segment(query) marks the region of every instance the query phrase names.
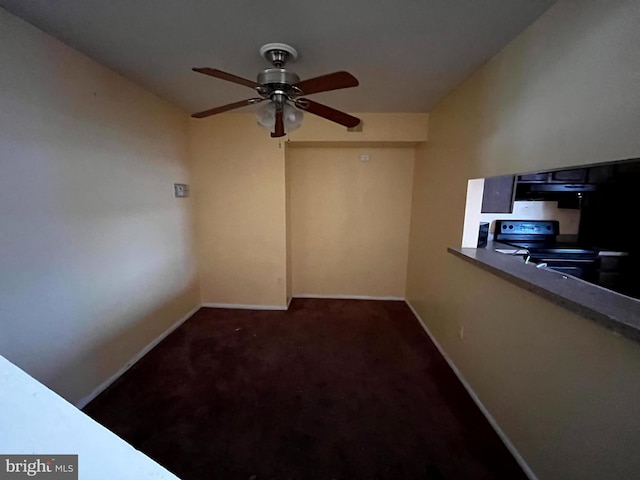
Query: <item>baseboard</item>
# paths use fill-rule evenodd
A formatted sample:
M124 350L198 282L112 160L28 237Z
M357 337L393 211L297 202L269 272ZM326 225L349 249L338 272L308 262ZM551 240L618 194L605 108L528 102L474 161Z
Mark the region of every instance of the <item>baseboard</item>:
M237 309L262 310L287 310L288 305L266 305L244 304L213 303L204 303L200 306L210 308Z
M295 294L292 298L306 298L329 299L340 299L363 300L377 300L406 301L405 297L387 296L378 296L356 295L328 294Z
M114 374L101 384L88 395L79 400L76 404L76 406L79 410L83 408L107 388L122 375L136 363L165 338L200 309L202 305L199 305L193 309L173 324L159 336L147 345L133 357L121 368Z
M489 423L530 480L537 480L536 476L513 444L480 400L469 384L455 365L429 330L420 316L407 299L405 302L416 318L421 326L461 383L474 402L478 407Z

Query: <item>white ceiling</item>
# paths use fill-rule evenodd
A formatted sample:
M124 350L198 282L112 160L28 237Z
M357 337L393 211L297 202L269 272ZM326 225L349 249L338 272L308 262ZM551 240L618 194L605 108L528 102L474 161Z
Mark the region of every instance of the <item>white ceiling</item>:
M260 70L269 66L257 51L262 44L273 42L288 43L299 51L299 60L286 66L304 79L341 70L349 71L359 79L360 87L313 95L312 99L347 112L427 112L468 75L494 55L553 4L553 0L253 0L0 0L1 6L190 113L256 96L249 88L192 72L191 67L212 67L253 80Z

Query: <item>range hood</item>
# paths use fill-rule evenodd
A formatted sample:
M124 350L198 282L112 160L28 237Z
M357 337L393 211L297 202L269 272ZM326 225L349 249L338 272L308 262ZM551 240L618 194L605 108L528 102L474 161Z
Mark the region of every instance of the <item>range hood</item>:
M597 186L594 184L587 184L583 183L579 184L573 183L525 183L523 184L518 184L518 189L522 188L523 191L529 192L534 194L537 193L581 193L595 191Z
M568 208L575 208L584 194L595 191L597 187L595 182L590 181L589 176L589 169L585 168L578 168L569 170L545 172L530 174L518 175L516 178L516 185L515 200L542 200L557 201L565 203Z
M585 183L523 183L517 182L514 200L535 201L554 201L558 203L558 208L573 209L579 209L585 196L597 189L597 185Z

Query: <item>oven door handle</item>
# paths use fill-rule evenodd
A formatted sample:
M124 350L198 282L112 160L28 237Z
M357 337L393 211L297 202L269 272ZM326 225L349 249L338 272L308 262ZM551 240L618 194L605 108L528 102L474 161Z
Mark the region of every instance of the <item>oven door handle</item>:
M537 259L539 263L555 262L559 263L562 262L570 264L578 264L582 265L598 263L598 259L582 259L560 258L546 258L542 257Z

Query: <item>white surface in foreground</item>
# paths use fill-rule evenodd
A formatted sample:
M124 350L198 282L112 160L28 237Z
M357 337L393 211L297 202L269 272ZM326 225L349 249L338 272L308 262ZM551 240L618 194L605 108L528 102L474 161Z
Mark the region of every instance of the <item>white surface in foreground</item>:
M0 357L0 454L78 454L79 479L95 480L158 479L177 480L177 477L111 432L1 356Z

